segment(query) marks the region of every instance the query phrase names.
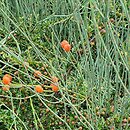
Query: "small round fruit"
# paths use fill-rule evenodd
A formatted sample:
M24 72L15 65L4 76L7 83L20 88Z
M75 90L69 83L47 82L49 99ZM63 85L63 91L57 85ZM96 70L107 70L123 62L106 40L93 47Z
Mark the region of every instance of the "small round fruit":
M99 110L98 112L97 110L96 115L99 116L100 114Z
M49 109L46 109L47 114L49 111Z
M57 77L53 77L51 78L54 83L57 83L59 79Z
M112 18L110 20L110 22L114 23L112 22L116 21Z
M52 91L54 92L58 92L59 89L58 86L57 86L53 84L49 85L52 87Z
M19 71L16 71L15 70L14 75L18 75Z
M70 119L67 119L67 122L70 122Z
M59 122L59 125L62 125L62 122Z
M45 75L49 74L45 71L44 74Z
M61 43L61 47L64 48L65 45L68 44L69 44L67 40L63 40Z
M7 85L10 84L11 81L9 77L5 76L4 76L2 80L3 84Z
M34 75L37 79L38 78L42 76L42 73L41 72L36 70L35 72L34 70Z
M75 121L70 122L72 123L73 126L75 123Z
M104 117L105 113L104 111L100 113L102 114L100 115L103 115Z
M66 44L66 46L65 44L63 49L65 50L63 51L70 52L71 48L71 45L70 44Z
M113 126L109 129L111 130L115 130L115 127Z
M104 30L103 28L100 32L103 34L107 33L106 32L105 28Z
M98 111L100 109L97 105L96 107L96 111Z
M12 38L9 36L8 39L9 40Z
M83 127L81 126L77 129L79 130L83 130Z
M78 116L74 116L75 119L78 119Z
M41 67L41 70L44 71L46 69L43 67Z
M95 42L91 42L90 45L93 46L95 45Z
M35 91L38 93L42 93L44 91L42 87L40 85L36 85L35 87Z
M100 26L97 28L100 30L103 28Z
M16 32L15 34L14 32L14 36L17 36Z
M76 97L76 94L74 92L73 97Z
M10 79L11 82L12 80L12 76L8 74L5 74L4 77L9 77Z
M3 86L2 89L4 91L9 91L10 87L8 86Z

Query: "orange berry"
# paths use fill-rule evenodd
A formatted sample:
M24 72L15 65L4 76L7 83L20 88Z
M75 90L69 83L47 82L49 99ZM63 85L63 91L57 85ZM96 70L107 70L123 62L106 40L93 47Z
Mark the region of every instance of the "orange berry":
M57 86L53 84L49 85L52 87L52 91L54 92L58 92L59 89L58 86Z
M69 41L64 40L61 42L61 46L63 49L65 45L70 43L67 42Z
M6 76L10 78L10 81L12 81L12 76L8 74L5 74L4 77Z
M5 76L4 76L2 80L3 84L7 84L6 85L10 84L11 81L9 77Z
M59 79L56 77L52 77L52 81L55 83L58 82Z
M71 49L71 45L70 44L66 44L66 46L65 44L63 49L67 52L69 52Z
M43 74L39 71L35 70L34 72L34 76L37 78L41 77L42 75Z
M43 92L43 88L39 85L36 85L35 87L35 91L38 93L42 93Z
M8 86L3 86L2 89L4 91L9 91L10 87Z

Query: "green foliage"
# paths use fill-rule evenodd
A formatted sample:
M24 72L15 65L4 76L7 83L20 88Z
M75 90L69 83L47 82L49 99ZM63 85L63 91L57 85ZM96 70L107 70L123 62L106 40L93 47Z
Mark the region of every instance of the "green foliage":
M93 129L97 129L101 130L108 129L115 127L115 129L129 129L130 121L125 122L130 116L130 56L130 40L129 36L130 32L130 27L129 23L130 19L129 12L129 3L125 0L115 1L91 0L87 1L83 0L15 0L0 0L0 78L2 79L3 75L7 73L11 74L13 78L10 91L6 92L2 91L2 80L0 80L0 129L43 129L47 130L56 129ZM52 92L48 86L52 83L50 77L55 76L59 78L59 87L60 91L57 93ZM71 52L67 53L60 47L60 42L65 39L72 45ZM45 92L41 94L37 94L33 89L36 84L44 85L43 87ZM43 75L39 78L34 78L34 73L35 69L41 71Z

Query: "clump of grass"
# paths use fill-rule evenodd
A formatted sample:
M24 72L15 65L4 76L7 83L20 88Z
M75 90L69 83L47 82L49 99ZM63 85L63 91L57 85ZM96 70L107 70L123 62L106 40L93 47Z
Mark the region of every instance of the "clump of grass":
M116 1L95 1L91 0L87 1L72 0L66 1L46 1L42 0L36 1L20 1L6 0L6 2L0 1L0 74L0 84L1 88L6 86L2 82L2 78L7 73L11 75L13 79L7 92L0 89L0 129L61 129L112 129L128 129L130 125L130 120L129 122L130 100L130 66L129 27L129 23L128 2L124 0ZM67 51L61 44L65 38L67 42ZM36 91L35 87L40 85L40 90Z

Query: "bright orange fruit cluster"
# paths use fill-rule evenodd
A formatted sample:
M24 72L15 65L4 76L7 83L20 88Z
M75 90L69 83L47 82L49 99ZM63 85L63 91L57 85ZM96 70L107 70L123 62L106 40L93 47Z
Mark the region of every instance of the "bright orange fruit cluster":
M8 91L10 88L10 84L12 80L12 76L8 74L5 74L3 77L2 81L5 86L2 87L3 92L4 91ZM59 79L58 78L54 76L55 77L51 77L53 84L50 84L51 88L53 92L58 92L59 90L58 85L55 85L58 83ZM41 93L45 91L44 90L42 86L40 85L36 85L34 89L37 93ZM35 71L34 74L34 76L38 78L38 77L42 76L42 73L39 71Z
M6 74L4 75L2 80L3 84L8 85L10 84L12 80L12 76L8 74Z
M42 93L44 91L42 87L43 86L37 85L35 87L35 91L38 93Z
M52 88L53 93L54 92L58 92L59 89L57 85L52 84L50 85Z
M8 85L7 86L3 86L2 89L4 91L9 91L10 87L9 84L10 84L12 80L12 76L8 74L5 74L3 77L2 81L4 85Z
M71 46L67 40L63 40L61 43L61 47L65 50L63 51L70 52L71 48Z

